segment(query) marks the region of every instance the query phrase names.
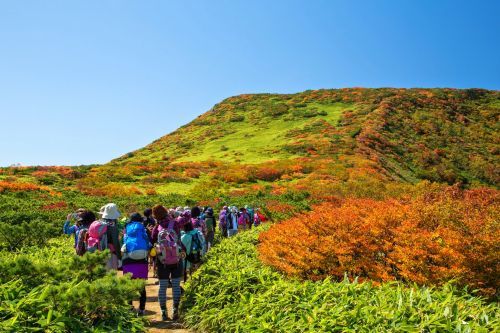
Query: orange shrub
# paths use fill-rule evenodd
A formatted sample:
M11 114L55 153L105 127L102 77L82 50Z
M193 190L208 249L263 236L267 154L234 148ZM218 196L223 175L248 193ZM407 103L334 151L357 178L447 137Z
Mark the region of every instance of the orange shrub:
M46 191L52 193L50 194L54 194L56 193L49 188L50 187L35 185L37 184L22 182L18 182L0 181L0 193L4 192L5 191L15 192L30 191Z
M272 168L274 167L262 166L255 170L255 177L260 180L267 181L273 181L279 179L283 174L283 170Z
M185 175L190 178L199 178L201 174L200 170L192 168L191 168L184 170Z
M289 275L316 280L331 276L340 280L346 274L350 277L358 277L379 282L393 280L411 281L421 284L438 284L453 279L491 295L497 291L499 284L500 252L499 207L500 191L484 189L462 191L455 187L450 187L444 191L420 194L417 198L404 201L390 200L378 201L370 199L347 199L338 203L325 203L315 207L311 213L293 218L271 227L268 231L261 233L259 249L261 260Z
M45 210L57 210L67 208L67 203L63 201L59 201L61 202L57 202L43 206L42 209Z
M153 195L157 195L157 191L153 188L150 188L146 189L146 195L152 196Z

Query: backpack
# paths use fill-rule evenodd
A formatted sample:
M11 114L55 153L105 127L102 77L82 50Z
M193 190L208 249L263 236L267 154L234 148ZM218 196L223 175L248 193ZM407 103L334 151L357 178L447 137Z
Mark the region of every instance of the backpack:
M80 256L83 256L87 251L87 245L86 245L88 237L88 229L86 228L81 228L78 232L76 250L76 254Z
M127 224L125 228L126 232L126 237L124 237L125 241L121 251L125 253L126 257L130 258L134 260L141 260L147 258L148 254L149 245L149 241L147 237L146 231L142 223L138 222L134 222Z
M249 217L251 223L253 223L254 217L254 213L255 213L253 208L249 208L246 210Z
M88 230L88 236L86 244L88 252L103 251L108 248L108 241L107 237L108 223L101 221L93 221Z
M207 216L205 219L205 223L207 231L209 232L213 232L215 229L215 217L211 216Z
M176 233L173 229L174 221L170 221L168 227L166 228L159 226L158 243L157 241L156 247L157 257L160 262L165 265L171 265L178 264L179 260L179 250L178 237Z
M262 222L260 217L258 213L255 213L254 216L253 221L254 219L254 226L259 226L261 223Z
M238 221L238 225L245 226L246 226L247 222L247 220L245 214L246 213L241 212L240 214L239 212Z
M227 224L226 217L227 213L224 211L222 211L219 216L219 227L222 229L227 228Z
M187 261L188 261L192 264L196 264L201 262L202 252L202 246L198 233L190 235L192 238L191 243L191 247L190 252L186 257Z
M204 221L199 218L192 218L192 222L194 229L198 229L204 236L207 234L207 230L206 226L205 221Z

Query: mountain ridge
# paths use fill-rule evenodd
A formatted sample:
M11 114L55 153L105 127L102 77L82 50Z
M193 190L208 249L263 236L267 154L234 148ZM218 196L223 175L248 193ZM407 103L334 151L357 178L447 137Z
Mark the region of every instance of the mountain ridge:
M113 160L103 167L122 167L151 166L151 173L161 172L162 167L167 166L197 163L202 164L211 162L250 165L271 164L286 160L305 158L310 159L337 159L341 156L355 156L367 163L373 162L378 165L380 173L393 180L415 182L422 179L452 183L457 182L474 182L498 186L498 173L486 165L498 165L498 124L500 104L499 92L482 89L420 88L409 89L395 88L346 88L312 90L294 94L244 94L227 98L191 122L139 149ZM469 158L460 153L461 148L473 154ZM476 165L483 165L486 171L481 174Z

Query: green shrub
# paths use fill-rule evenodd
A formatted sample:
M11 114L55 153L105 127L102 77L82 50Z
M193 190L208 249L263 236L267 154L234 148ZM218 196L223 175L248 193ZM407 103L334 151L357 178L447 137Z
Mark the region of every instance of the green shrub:
M115 272L108 272L103 268L109 252L90 254L80 257L75 255L70 240L52 240L47 248L38 249L35 247L22 249L22 253L0 252L0 332L11 332L41 331L46 332L104 332L115 331L138 332L144 331L144 321L134 315L130 310L129 301L137 297L139 291L144 285L142 281L132 280L128 277L118 277Z
M243 122L245 120L245 116L244 115L234 114L236 115L232 115L229 119L230 122Z
M450 284L440 288L430 288L391 283L375 286L371 284L345 280L339 283L328 280L317 282L302 282L286 279L258 261L255 247L261 227L223 241L207 254L207 260L188 283L181 306L185 322L193 329L205 332L390 332L403 331L426 332L436 331L481 332L494 331L500 324L497 304L487 304L484 300L457 289Z

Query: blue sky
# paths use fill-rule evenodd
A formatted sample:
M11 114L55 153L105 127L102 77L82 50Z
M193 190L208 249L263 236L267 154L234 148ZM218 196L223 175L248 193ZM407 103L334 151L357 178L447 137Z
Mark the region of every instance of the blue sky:
M308 1L234 1L118 1L90 0L56 1L0 0L0 165L70 165L102 163L141 147L187 123L226 97L243 93L287 93L319 88L364 87L478 87L492 89L500 89L500 1Z

